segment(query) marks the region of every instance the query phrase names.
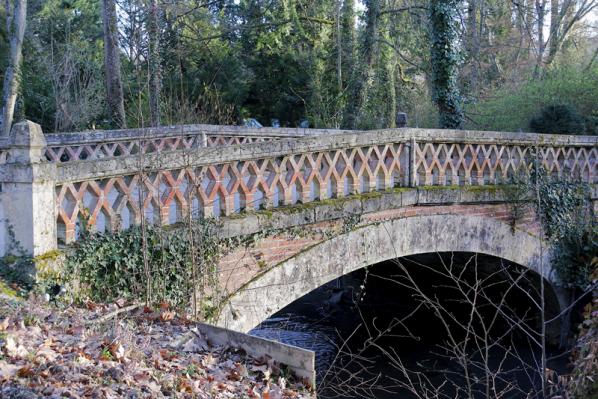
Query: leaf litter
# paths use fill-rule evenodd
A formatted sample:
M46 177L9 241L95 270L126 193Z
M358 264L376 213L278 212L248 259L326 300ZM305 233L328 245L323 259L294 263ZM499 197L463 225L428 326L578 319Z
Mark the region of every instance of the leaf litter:
M297 399L316 398L307 380L295 378L269 358L251 358L242 350L212 345L199 331L188 316L179 314L163 303L156 309L139 307L131 311L120 313L128 304L121 300L109 305L87 302L85 308L68 307L63 309L32 299L23 301L0 297L0 398L95 398L99 399L126 398L179 398L218 399L222 398Z

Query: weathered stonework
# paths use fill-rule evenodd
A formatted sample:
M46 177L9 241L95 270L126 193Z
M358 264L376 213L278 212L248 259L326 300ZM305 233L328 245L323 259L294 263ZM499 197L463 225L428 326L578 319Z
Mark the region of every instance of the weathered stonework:
M248 331L274 313L290 303L327 282L364 267L403 256L434 252L473 252L495 256L527 267L543 275L551 283L555 278L550 272L550 252L535 235L518 228L514 230L503 220L508 218L503 205L471 206L455 205L436 207L415 207L392 212L380 212L368 215L355 228L342 233L342 220L327 226L336 235L326 240L321 233L310 234L310 229L322 229L321 225L310 226L305 229L307 238L300 238L296 240L281 240L279 236L265 238L254 248L248 251L240 251L223 259L220 265L224 279L220 283L232 293L223 307L217 325L239 331ZM257 253L264 264L260 265L256 258Z
M219 324L245 331L285 304L325 282L366 265L400 256L437 251L481 252L507 259L543 273L548 280L547 248L540 252L539 226L530 210L513 221L513 208L526 198L513 199L506 184L514 177L527 173L537 161L553 176L575 176L593 187L594 208L598 197L598 137L401 128L366 132L299 129L258 129L201 125L70 134L43 135L38 125L26 122L15 125L10 138L0 142L0 256L8 252L7 226L13 226L16 238L26 250L37 256L76 239L81 222L96 231L122 230L147 219L150 224L169 225L194 217L222 217L222 236L260 235L255 244L235 249L220 261L220 290L228 296L227 305L221 311ZM261 297L266 294L275 299L276 307Z

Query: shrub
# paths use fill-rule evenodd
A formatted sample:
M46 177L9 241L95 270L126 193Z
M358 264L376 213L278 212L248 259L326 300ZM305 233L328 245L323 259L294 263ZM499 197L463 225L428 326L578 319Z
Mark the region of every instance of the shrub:
M569 105L561 104L556 105L550 105L543 108L538 116L534 117L530 120L529 127L532 132L540 133L563 134L583 134L585 131L585 120L574 108Z
M466 128L501 131L528 131L530 118L540 113L544 107L558 103L567 104L584 117L585 128L586 134L598 134L598 110L596 106L596 98L598 98L598 64L589 70L583 71L578 68L570 67L564 67L550 71L540 79L530 79L521 84L505 84L502 88L493 90L485 94L484 98L477 101L472 101L466 105L466 115L470 118Z

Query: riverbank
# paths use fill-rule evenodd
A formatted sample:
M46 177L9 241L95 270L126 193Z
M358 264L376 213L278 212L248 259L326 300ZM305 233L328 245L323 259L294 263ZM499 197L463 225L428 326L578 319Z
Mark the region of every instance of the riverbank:
M122 302L107 305L88 302L85 308L68 307L62 308L36 300L18 300L0 294L0 397L7 398L68 397L113 398L129 397L156 398L165 397L188 398L256 398L271 399L315 397L307 382L294 378L284 367L267 358L252 358L239 349L213 346L195 327L190 319L173 311L165 304L156 310Z

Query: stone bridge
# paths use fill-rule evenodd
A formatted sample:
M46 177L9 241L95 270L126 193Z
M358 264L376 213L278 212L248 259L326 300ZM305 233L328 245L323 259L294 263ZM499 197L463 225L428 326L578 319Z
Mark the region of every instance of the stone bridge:
M597 137L402 128L372 131L251 128L198 125L133 130L44 135L38 125L27 121L16 125L8 138L0 140L0 255L8 253L15 237L25 249L37 256L77 239L82 219L95 231L123 230L146 219L149 223L168 225L192 218L219 217L224 236L258 235L253 245L236 248L219 261L220 290L227 298L216 323L238 331L247 331L288 304L325 283L366 266L408 255L456 251L491 255L530 268L552 282L556 281L550 267L550 248L542 240L533 207L522 207L527 201L511 183L516 176L527 175L536 162L554 176L575 178L591 184L594 210L598 210ZM556 302L561 300L556 290L550 291Z

